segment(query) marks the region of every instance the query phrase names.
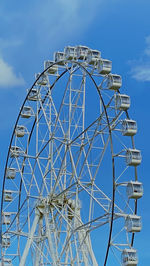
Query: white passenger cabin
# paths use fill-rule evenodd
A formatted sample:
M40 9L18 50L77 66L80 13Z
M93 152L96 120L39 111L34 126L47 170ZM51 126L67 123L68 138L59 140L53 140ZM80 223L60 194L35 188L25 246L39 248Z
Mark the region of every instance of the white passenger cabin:
M6 178L9 179L15 179L16 175L16 169L14 168L7 168L6 173Z
M10 247L10 235L3 235L2 238L2 247L4 248L6 248Z
M54 61L48 61L50 60L44 62L44 70L48 68L47 73L51 74L55 74L57 72L58 68L58 67L55 63L54 65Z
M136 232L140 232L142 228L141 217L136 215L128 215L127 218L126 216L125 225L127 232L135 233Z
M47 85L48 81L47 75L44 73L41 75L41 73L37 73L39 74L35 74L35 79L37 80L36 83L36 84L40 86L44 86Z
M123 136L132 136L136 134L137 132L137 125L136 121L128 119L125 119L122 123L122 132Z
M126 190L127 195L129 199L138 199L142 197L143 195L143 186L141 182L135 181L131 181L129 182L128 182Z
M137 251L135 249L131 248L132 249L124 249L122 253L122 266L136 266L138 263Z
M12 191L10 190L4 190L4 201L7 202L12 202Z
M33 101L37 101L39 98L39 90L34 88L32 88L28 96L28 100Z
M136 166L140 164L142 159L140 150L132 149L128 149L126 152L126 161L127 165L132 166Z
M16 125L15 134L17 137L23 137L25 134L25 127L21 125L18 125L17 127Z
M3 224L5 225L9 225L11 222L11 213L7 212L3 212L2 221Z
M109 74L111 72L112 68L112 61L105 59L100 59L98 62L98 72L101 74L106 75L104 74Z
M65 61L63 60L67 59L65 57L65 53L63 52L56 52L54 55L54 61L58 63L56 64L63 65L65 64Z
M8 258L2 258L0 264L0 266L14 266L12 264L12 260Z
M65 58L68 60L76 60L77 58L76 47L68 46L69 47L65 47L64 51L65 55Z
M11 146L10 151L10 156L11 158L15 158L19 156L19 155L23 153L23 151L19 148L21 147L15 146Z
M88 53L89 49L88 47L84 46L80 46L82 45L76 47L77 58L81 60L86 60L87 58Z
M108 89L117 90L122 86L122 79L120 75L114 74L109 74L108 77L108 86L107 87Z
M121 110L128 110L130 106L130 96L123 94L116 94L115 97L115 105L116 109Z
M21 117L24 118L30 118L32 114L32 108L28 106L24 106L21 113Z
M89 64L93 64L93 65L97 63L98 61L99 59L100 61L101 53L101 52L97 50L95 50L89 49L87 55L87 61Z

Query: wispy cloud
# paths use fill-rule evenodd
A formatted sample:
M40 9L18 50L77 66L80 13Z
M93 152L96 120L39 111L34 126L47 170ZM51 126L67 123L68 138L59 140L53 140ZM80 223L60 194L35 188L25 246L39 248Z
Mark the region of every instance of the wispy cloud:
M144 62L142 65L138 66L134 66L131 70L132 77L138 81L150 81L150 63L149 65L145 65Z
M9 87L23 84L23 79L20 75L16 74L19 70L22 60L24 63L21 68L21 71L26 74L28 65L34 69L34 65L37 59L49 52L53 52L58 49L63 49L64 45L75 44L75 45L83 42L84 31L88 30L90 24L96 16L97 14L102 13L101 7L105 0L95 0L94 3L90 0L76 0L72 1L68 0L44 0L44 2L39 0L33 0L32 3L29 1L21 4L13 5L8 9L5 1L1 4L1 8L0 12L2 29L0 41L0 62L1 66L0 73L0 87ZM20 52L20 57L16 61L16 59ZM10 31L10 25L12 26Z
M45 0L44 4L43 6L43 2L39 2L32 8L28 14L28 18L30 22L30 27L29 32L34 30L35 38L38 40L37 43L38 48L44 47L45 45L49 44L50 47L58 44L62 44L68 40L70 42L75 39L82 38L82 34L89 26L92 21L101 10L100 7L105 0L95 0L94 3L90 0L84 1L86 0L77 0L73 1L67 0L57 0L53 1Z
M2 59L4 58L0 58L0 88L6 88L6 87L8 88L16 86L21 86L25 84L25 82L23 78L20 74L17 76L14 71L12 66L11 66L6 62Z
M150 81L150 35L146 37L145 42L145 48L143 52L138 60L131 61L129 62L131 66L131 76L138 81Z
M21 86L25 84L25 82L23 78L20 73L17 75L14 70L13 66L4 60L3 55L9 51L10 49L14 50L13 49L21 45L21 40L15 39L9 38L11 39L0 38L0 89L6 88L10 88L15 86Z
M6 4L3 8L4 10L3 14L8 13L6 21L6 15L3 19L3 23L5 22L6 27L9 32L9 25L13 20L14 29L16 29L13 36L11 31L10 33L11 39L15 35L17 38L22 39L25 44L30 43L28 45L36 43L35 49L42 51L49 46L51 50L52 49L63 44L68 41L72 41L77 40L83 37L84 30L88 29L90 24L95 19L97 15L103 14L103 7L104 3L110 0L94 0L94 2L90 0L73 0L75 1L67 0L44 0L44 2L39 0L33 0L32 3L28 2L25 7L26 12L24 12L24 8L19 6L12 7L10 12L6 8Z

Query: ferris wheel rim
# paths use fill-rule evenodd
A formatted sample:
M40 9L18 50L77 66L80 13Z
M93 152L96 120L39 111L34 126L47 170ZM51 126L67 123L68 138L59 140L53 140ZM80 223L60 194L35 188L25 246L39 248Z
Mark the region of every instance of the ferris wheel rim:
M86 72L93 82L102 101L102 102L105 112L109 129L110 138L111 146L112 167L112 171L114 172L114 164L113 151L113 147L112 134L110 125L108 117L107 110L104 103L103 98L99 89L95 81L90 73L86 68L86 67L82 65L82 63L75 61L71 60L67 60L67 63L68 62L73 64L73 63L77 65L81 68ZM33 84L28 93L23 103L16 121L12 135L9 147L9 149L6 162L4 178L3 183L2 197L1 206L1 216L2 218L3 200L4 189L5 183L5 179L6 171L8 163L11 145L15 134L15 129L18 123L23 107L24 107L30 93L36 84L37 80L49 69L53 66L51 66L49 67L43 71ZM111 222L110 231L111 231L109 235L108 247L110 247L110 243L111 239L113 224L114 211L115 195L115 173L113 173L113 185L112 202L113 203L112 207L112 211ZM54 83L58 81L68 70L67 68L62 74L62 75L58 77ZM104 265L106 265L108 255L106 255ZM36 121L36 117L34 121L33 125L34 124L33 128L34 128ZM54 84L50 87L50 91L53 88ZM134 236L134 232L133 235L132 246L133 244ZM129 118L128 113L126 110L127 117ZM58 63L59 62L55 63L52 65L58 64ZM31 138L32 134L31 132L30 138L29 139ZM30 139L29 141L28 145L30 144ZM107 247L108 251L109 253L109 249ZM66 60L64 60L65 61L66 63ZM21 190L20 191L21 193ZM136 202L137 204L137 201ZM137 206L136 207L137 209ZM2 225L2 222L1 223Z

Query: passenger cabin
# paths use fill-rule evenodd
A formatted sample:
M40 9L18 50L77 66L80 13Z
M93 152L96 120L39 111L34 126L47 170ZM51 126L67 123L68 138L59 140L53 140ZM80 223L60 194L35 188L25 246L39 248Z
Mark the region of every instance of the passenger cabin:
M57 72L58 68L58 67L55 63L54 65L54 61L48 61L50 60L44 62L44 70L48 68L47 73L51 74L55 74Z
M3 235L2 238L2 246L3 248L7 248L10 247L10 235L6 234L8 235Z
M7 212L3 212L3 217L2 215L3 220L2 218L2 223L5 225L9 225L11 222L11 213Z
M12 191L10 190L4 190L4 201L7 202L12 202Z
M135 181L131 181L129 182L128 182L126 190L127 195L129 199L138 199L142 197L143 195L143 186L141 182Z
M126 152L126 161L127 165L132 166L136 166L140 164L142 159L141 154L142 153L138 150L134 149L128 149Z
M130 96L123 94L116 94L115 97L115 105L116 109L121 110L128 110L130 106Z
M109 74L108 77L108 81L107 88L113 90L118 90L122 85L122 79L120 75L114 74Z
M97 50L95 50L89 49L87 55L87 61L89 64L93 64L93 65L97 63L98 61L99 59L100 61L101 53L101 52Z
M18 125L17 127L16 125L15 134L17 137L23 137L25 134L25 127L21 125Z
M76 60L77 58L76 47L68 46L69 47L65 47L64 51L65 55L65 58L68 60Z
M54 61L58 63L56 64L63 65L65 64L65 61L63 60L67 59L65 57L65 53L63 52L56 52L54 55Z
M28 96L28 100L33 101L37 101L39 98L39 90L34 88L32 88Z
M36 83L36 84L40 86L44 86L47 85L48 81L47 75L45 74L40 75L42 74L40 73L36 74L35 75L35 79L37 80Z
M125 119L122 123L122 132L123 136L132 136L136 134L137 132L137 125L136 121L128 119Z
M84 46L77 46L76 48L77 58L81 60L86 60L87 58L88 53L89 49L88 47Z
M122 266L136 266L138 263L137 251L135 249L131 248L132 249L124 249L122 253L122 259L121 257L122 262Z
M20 157L18 156L24 152L19 148L21 147L16 146L12 146L10 149L10 157L13 158Z
M16 175L16 169L14 168L7 168L6 173L6 178L9 179L15 179Z
M32 114L32 108L28 106L24 106L21 113L21 117L24 118L30 118Z
M127 218L126 216L125 225L127 232L135 233L136 232L140 232L142 228L141 217L136 215L128 215Z
M98 62L98 72L103 75L108 74L111 72L112 68L112 61L105 59L100 59Z

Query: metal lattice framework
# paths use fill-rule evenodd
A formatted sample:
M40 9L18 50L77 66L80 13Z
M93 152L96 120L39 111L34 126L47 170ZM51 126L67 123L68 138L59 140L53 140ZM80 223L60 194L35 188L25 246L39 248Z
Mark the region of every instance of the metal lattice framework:
M36 81L28 92L17 119L12 135L7 158L3 183L1 206L1 265L55 265L107 265L138 265L137 251L133 247L135 233L141 231L141 217L137 215L137 201L143 194L142 183L138 182L137 167L141 161L140 151L136 149L133 138L137 130L136 121L130 119L127 111L130 106L130 97L119 92L122 83L120 75L110 74L111 68L111 61L102 59L99 51L90 49L84 46L66 47L64 53L58 51L53 62L47 60L44 64L44 71L36 76Z

